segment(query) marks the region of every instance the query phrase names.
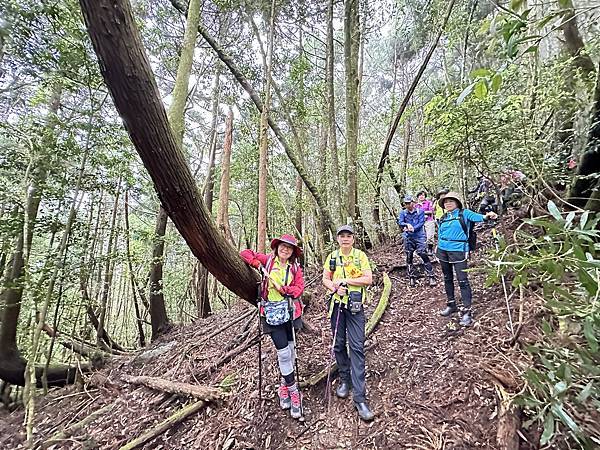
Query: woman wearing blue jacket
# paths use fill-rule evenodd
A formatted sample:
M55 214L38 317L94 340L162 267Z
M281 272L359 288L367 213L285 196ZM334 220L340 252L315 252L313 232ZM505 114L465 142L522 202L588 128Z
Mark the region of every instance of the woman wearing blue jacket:
M444 277L444 284L447 297L447 306L440 314L446 318L458 311L455 298L453 268L460 288L463 311L460 325L467 326L472 324L471 308L472 300L472 293L467 274L467 259L469 250L468 233L474 223L486 220L493 220L497 218L497 214L491 211L483 215L474 212L463 208L463 203L458 192L449 192L440 198L439 204L445 211L439 222L438 237L438 247L436 255L440 263Z

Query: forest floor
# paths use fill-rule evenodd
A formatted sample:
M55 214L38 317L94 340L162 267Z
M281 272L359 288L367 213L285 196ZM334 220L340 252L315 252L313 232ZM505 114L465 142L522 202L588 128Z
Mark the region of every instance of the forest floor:
M476 272L471 275L475 304L475 325L468 328L458 326L458 317L449 321L437 313L446 304L440 268L435 266L438 284L435 288L426 287L426 278L421 278L415 288L409 287L404 270L398 267L404 255L400 244L392 244L369 254L377 266L375 283L366 314L371 314L381 294L383 272L388 272L392 281L392 291L388 308L377 328L367 341L367 381L369 402L376 415L374 422L364 423L359 420L350 399L342 400L333 397L328 414L324 382L304 390L304 422L291 419L288 412L279 409L276 399L277 371L275 351L269 337L263 336L263 377L262 406L258 401L257 345L251 345L256 335L256 315L252 314L216 336L206 339L212 331L250 311L244 304L189 325L177 327L146 349L131 356L114 358L101 370L87 377L84 385L53 390L36 404L35 438L39 446L57 433L104 407L106 411L79 429L70 430L69 436L46 448L118 448L145 432L187 404L190 400L128 383L124 375L143 375L202 385L227 386L231 394L223 401L212 404L184 420L142 447L149 449L274 449L281 448L314 449L346 448L359 449L495 449L497 428L500 412L497 386L501 384L510 392L516 392L521 386L517 375L527 363L518 347L536 335L533 323L536 307L533 301L524 302L526 320L517 345L511 345L505 301L501 283L484 289L484 275ZM299 372L302 379L324 369L327 365L331 337L322 299L324 295L318 279L312 286L316 293L305 314L311 330L298 333ZM0 412L0 448L23 448L23 420L23 410ZM228 361L221 358L245 344L251 346ZM531 448L521 439L521 449Z

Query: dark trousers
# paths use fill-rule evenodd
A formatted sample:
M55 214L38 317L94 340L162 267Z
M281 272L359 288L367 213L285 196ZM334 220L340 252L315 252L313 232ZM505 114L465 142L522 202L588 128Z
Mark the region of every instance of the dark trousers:
M460 288L462 304L465 309L470 309L472 302L472 293L466 270L467 268L466 252L447 251L438 249L436 255L440 263L444 277L444 285L448 301L448 304L455 304L455 294L454 277L453 270L456 274L456 277Z
M292 342L293 338L291 323L291 320L281 325L276 326L272 326L270 334L273 342L277 350L280 350L288 346L288 342Z
M433 276L433 268L430 261L429 257L427 253L427 247L425 237L421 238L416 238L406 237L404 243L405 248L407 265L407 269L409 276L413 276L413 269L412 271L414 253L416 252L423 261L425 270L428 276Z
M340 308L340 304L335 304L332 313L330 320L333 333L335 334L336 322L337 321L337 331L336 340L334 346L334 351L339 373L340 379L352 385L354 401L358 403L366 401L365 364L364 341L365 343L365 315L362 307L360 312L353 314L344 307ZM339 312L339 322L338 319L338 310ZM348 342L348 350L346 345Z

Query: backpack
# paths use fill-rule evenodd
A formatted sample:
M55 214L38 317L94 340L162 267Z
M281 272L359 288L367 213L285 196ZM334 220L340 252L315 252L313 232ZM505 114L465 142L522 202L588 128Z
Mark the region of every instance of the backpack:
M455 240L453 241L466 242L468 247L468 251L471 252L475 251L477 247L477 233L474 228L474 222L469 221L465 219L463 213L464 209L459 209L458 220L464 233L467 238L466 240ZM448 218L448 212L445 217Z

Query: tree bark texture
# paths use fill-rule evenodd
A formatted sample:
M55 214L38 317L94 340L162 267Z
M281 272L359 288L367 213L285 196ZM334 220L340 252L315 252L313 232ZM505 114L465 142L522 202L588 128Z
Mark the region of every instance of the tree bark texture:
M222 284L253 305L256 301L255 287L259 277L240 259L237 253L219 233L203 203L183 153L169 125L166 113L134 20L129 2L122 0L80 0L86 25L99 60L100 69L132 141L152 179L159 197L168 214L194 254Z
M359 97L359 81L358 72L360 35L359 14L359 0L345 0L344 29L344 55L346 82L346 143L348 184L347 189L346 210L349 218L353 221L357 220L358 185L357 180L357 154L360 98Z
M575 205L591 211L600 211L600 65L597 74L596 84L594 93L591 120L586 148L580 159L571 189L569 202Z
M219 194L219 205L217 215L217 226L223 233L226 239L233 245L234 241L230 226L228 209L229 204L230 175L233 132L233 112L230 106L226 122L225 134L222 154L221 159L221 176Z

